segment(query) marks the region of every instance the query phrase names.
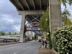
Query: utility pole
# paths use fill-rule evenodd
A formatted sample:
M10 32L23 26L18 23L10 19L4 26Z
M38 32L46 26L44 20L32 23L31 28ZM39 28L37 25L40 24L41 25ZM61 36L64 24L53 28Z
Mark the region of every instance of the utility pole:
M47 32L49 32L49 34L47 34L49 43L49 48L52 49L52 45L51 36L50 27L49 30L47 28ZM49 25L48 17L46 20L48 25Z

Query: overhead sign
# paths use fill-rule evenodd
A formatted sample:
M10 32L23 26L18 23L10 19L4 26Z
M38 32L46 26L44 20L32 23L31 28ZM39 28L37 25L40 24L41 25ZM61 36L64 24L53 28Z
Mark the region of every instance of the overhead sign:
M32 22L31 25L34 26L39 26L39 22Z
M40 30L40 28L36 27L31 27L29 28L28 26L27 30L34 30L32 31L36 30Z

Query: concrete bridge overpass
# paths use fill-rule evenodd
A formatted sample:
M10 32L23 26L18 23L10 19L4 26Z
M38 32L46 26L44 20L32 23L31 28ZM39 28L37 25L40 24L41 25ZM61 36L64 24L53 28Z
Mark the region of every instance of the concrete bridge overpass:
M61 13L60 1L58 0L9 0L12 2L10 3L14 3L13 4L16 8L19 14L22 15L21 28L20 38L20 42L23 42L24 40L23 36L24 38L24 29L25 19L27 15L32 15L30 16L35 15L43 15L44 14L46 9L47 9L48 6L49 8L49 12L50 10L49 14L49 18L50 24L49 23L50 29L51 34L52 34L54 30L58 27L61 27L62 26Z
M18 10L46 10L46 9L49 4L49 0L10 0L16 7Z

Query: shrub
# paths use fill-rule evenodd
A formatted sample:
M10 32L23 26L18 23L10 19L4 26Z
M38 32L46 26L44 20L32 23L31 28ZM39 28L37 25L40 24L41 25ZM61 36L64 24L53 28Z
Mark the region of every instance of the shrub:
M63 27L63 28L56 30L54 34L53 42L53 46L55 50L59 52L59 54L72 54L72 27L66 28L68 27Z
M2 32L1 30L0 35L5 35L5 32Z

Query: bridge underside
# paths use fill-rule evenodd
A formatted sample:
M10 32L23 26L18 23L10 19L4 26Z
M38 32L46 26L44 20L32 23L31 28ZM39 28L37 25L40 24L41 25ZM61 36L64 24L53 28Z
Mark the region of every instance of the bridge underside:
M25 18L28 23L26 25L26 31L31 31L32 33L32 31L36 33L37 34L41 33L40 32L40 27L39 29L40 21L40 17L43 15L27 15Z
M36 22L40 22L40 17L43 15L28 15L27 14L26 19L29 23Z
M46 9L49 4L49 0L10 0L16 7L18 10L46 10Z
M43 15L44 14L46 9L47 9L48 6L49 8L49 21L50 25L49 23L50 29L50 31L52 35L54 31L57 27L61 27L62 25L61 14L60 1L58 0L9 0L12 2L10 3L14 3L13 4L16 8L20 15L22 15L21 26L20 40L20 42L23 42L24 40L23 36L24 38L24 29L25 21L25 17L28 15ZM28 21L32 20L33 23L35 21L31 18L29 18L31 19L27 18ZM36 19L37 22L39 19L34 18Z

